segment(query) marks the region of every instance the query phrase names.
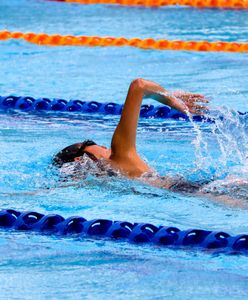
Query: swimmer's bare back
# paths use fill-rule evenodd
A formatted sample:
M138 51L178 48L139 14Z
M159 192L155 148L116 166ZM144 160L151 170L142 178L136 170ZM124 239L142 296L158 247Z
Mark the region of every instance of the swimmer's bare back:
M160 188L164 188L177 193L188 195L198 196L203 199L207 199L217 203L218 204L223 204L226 206L244 210L248 210L248 199L245 200L237 195L237 196L220 193L220 194L212 192L209 187L213 181L197 182L193 182L187 181L183 178L178 176L174 177L164 176L160 176L156 174L155 175L151 173L146 174L140 177L141 181L152 186ZM248 187L248 182L237 181L236 184L235 189L242 188L242 186ZM228 188L228 181L226 185Z
M111 154L108 161L111 166L130 178L138 178L148 172L153 172L150 168L142 159L137 152L136 147L136 135L141 106L143 98L151 98L161 103L169 106L181 112L186 113L201 115L207 110L206 104L208 101L203 95L183 92L178 92L170 93L162 87L154 82L142 79L135 79L130 85L119 123L116 128L113 135L111 145ZM171 183L163 180L163 185L159 179L158 182L158 187L170 188Z

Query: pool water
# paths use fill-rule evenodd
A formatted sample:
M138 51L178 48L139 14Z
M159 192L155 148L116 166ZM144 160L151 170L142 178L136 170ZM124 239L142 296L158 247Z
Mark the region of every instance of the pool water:
M157 225L172 225L182 229L195 228L226 231L232 234L247 233L247 185L237 186L235 179L247 181L248 133L247 116L240 116L235 111L248 111L247 69L248 55L236 53L204 53L161 51L147 51L131 48L42 47L15 40L0 42L0 95L12 94L39 97L108 101L123 103L130 81L138 76L155 81L170 90L179 89L202 93L211 99L211 115L223 115L225 119L214 124L155 119L140 119L137 141L139 153L161 174L174 176L178 174L192 180L219 179L208 189L212 192L229 196L234 200L227 204L210 196L183 195L152 187L130 180L89 177L85 180L60 184L49 166L52 156L60 149L74 142L92 138L100 144L109 146L113 131L118 121L118 116L63 114L58 115L30 114L16 111L0 114L0 143L1 147L0 166L0 194L1 208L13 208L21 211L32 210L47 214L58 213L65 217L80 215L87 219L104 218L134 222L147 222ZM29 233L0 230L0 268L1 296L5 298L32 299L56 298L69 299L74 298L101 299L107 296L117 299L168 299L243 299L247 296L248 264L247 257L210 253L189 249L172 249L149 245L139 245L94 238L62 238ZM167 38L171 39L196 40L247 41L248 11L241 11L169 7L154 9L94 5L90 6L30 0L0 0L0 28L10 30L82 35ZM155 103L148 99L146 103Z

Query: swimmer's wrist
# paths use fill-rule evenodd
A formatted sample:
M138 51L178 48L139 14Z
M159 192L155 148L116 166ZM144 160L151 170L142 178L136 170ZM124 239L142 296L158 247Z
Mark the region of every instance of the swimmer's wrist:
M161 93L162 98L158 100L158 101L175 109L181 112L186 113L188 110L188 108L183 101L179 99L171 92L166 91L165 93Z

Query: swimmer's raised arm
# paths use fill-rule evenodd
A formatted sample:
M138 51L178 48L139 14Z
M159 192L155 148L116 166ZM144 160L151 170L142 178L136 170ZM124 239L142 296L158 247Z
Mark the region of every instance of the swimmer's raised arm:
M202 114L202 110L206 109L205 106L196 104L198 102L208 102L202 95L187 93L179 93L171 94L162 87L154 82L142 79L135 79L130 85L123 109L120 121L114 133L111 146L112 150L112 156L119 157L134 155L136 152L136 133L140 110L143 98L151 98L178 110L185 113L188 112L195 114Z

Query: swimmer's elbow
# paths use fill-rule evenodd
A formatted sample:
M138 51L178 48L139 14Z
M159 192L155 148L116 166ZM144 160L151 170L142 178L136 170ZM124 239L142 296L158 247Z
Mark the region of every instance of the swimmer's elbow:
M144 90L145 86L145 80L141 78L137 78L133 80L130 85L130 89L137 90Z

